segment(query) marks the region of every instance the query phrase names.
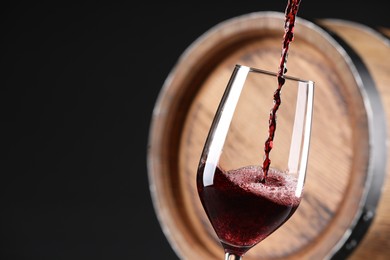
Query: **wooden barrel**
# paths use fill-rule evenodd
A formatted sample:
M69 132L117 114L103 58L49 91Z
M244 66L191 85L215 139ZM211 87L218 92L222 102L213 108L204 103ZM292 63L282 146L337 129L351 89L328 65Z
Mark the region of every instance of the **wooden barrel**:
M349 255L354 259L383 259L390 255L390 188L387 140L389 133L386 126L390 120L390 47L387 28L378 32L363 25L341 20L323 20L312 22L298 18L295 33L295 38L290 48L288 64L288 75L315 81L316 87L311 146L304 196L300 206L294 216L282 227L247 253L244 259L343 259ZM151 192L156 212L164 232L178 256L183 259L223 259L223 251L201 206L197 193L195 182L196 171L202 148L218 104L235 64L239 64L274 71L278 68L283 33L284 13L260 12L237 17L217 25L194 42L181 57L166 80L155 106L150 129L148 157L148 169Z

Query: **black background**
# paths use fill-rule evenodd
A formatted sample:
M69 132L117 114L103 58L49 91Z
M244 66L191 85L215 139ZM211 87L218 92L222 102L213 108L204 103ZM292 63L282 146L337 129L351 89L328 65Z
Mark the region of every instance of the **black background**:
M220 1L167 3L133 2L122 3L86 2L75 4L67 2L45 3L13 1L0 7L0 65L1 113L0 248L0 259L177 259L165 238L155 216L148 187L146 163L146 148L152 109L164 80L181 54L196 38L221 21L246 13L271 10L283 12L287 2L279 0L259 1L240 0L236 1ZM303 0L298 15L305 18L338 18L378 26L390 27L390 20L386 1L315 1Z

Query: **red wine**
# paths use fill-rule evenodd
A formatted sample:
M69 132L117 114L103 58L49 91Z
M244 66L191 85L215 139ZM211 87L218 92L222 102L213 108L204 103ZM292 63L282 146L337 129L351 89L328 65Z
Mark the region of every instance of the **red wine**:
M273 142L275 134L276 128L276 115L280 105L281 105L281 98L280 96L282 88L285 82L284 75L287 71L287 59L289 47L290 43L292 42L294 37L294 33L295 19L299 8L300 0L289 0L285 12L285 17L286 17L284 26L285 32L283 39L283 44L281 57L277 76L278 86L275 92L273 97L274 105L270 111L269 122L269 135L266 141L264 146L264 150L265 154L263 164L263 173L264 177L263 179L265 182L267 175L271 162L269 155L273 147Z
M268 173L267 182L262 184L263 173L261 166L249 166L226 172L217 167L214 172L205 172L204 163L199 168L197 180L197 185L200 198L207 215L223 245L230 252L238 255L242 255L248 250L269 235L284 223L294 213L301 199L295 196L296 178L286 174L270 169ZM206 186L204 185L204 175L213 176L213 184Z

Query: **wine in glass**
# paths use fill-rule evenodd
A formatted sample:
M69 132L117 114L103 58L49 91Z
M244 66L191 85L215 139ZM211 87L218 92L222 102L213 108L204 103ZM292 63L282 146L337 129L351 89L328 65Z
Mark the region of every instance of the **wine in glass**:
M290 218L299 205L302 195L307 165L312 116L314 83L291 77L283 76L282 102L277 111L277 129L275 124L271 124L270 108L274 107L272 98L275 93L275 87L281 77L277 74L240 65L236 65L216 113L200 159L197 175L197 185L199 196L205 211L225 251L225 259L241 259L246 252L277 229ZM267 154L267 162L270 166L268 170L263 170L264 154ZM268 139L272 132L272 141Z

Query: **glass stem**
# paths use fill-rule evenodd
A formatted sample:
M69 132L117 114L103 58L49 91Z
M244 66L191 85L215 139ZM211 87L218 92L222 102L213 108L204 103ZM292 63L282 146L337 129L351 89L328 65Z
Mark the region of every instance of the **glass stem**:
M225 260L242 260L242 256L240 256L230 253L227 252L225 255Z

